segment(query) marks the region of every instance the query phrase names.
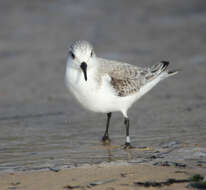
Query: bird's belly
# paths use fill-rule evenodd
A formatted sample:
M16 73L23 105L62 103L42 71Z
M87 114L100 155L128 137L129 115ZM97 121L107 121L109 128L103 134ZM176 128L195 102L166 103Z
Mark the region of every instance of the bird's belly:
M115 95L110 91L106 91L109 89L102 88L98 89L92 88L92 86L86 86L85 85L84 90L82 88L73 90L74 95L83 107L91 111L105 113L120 111L125 110L134 102L134 98L132 97L119 97Z
M107 113L109 112L120 111L128 109L134 101L136 99L132 97L134 96L128 97L118 97L117 95L108 83L108 82L104 81L100 84L95 80L93 79L91 74L89 75L88 73L88 79L86 82L85 80L82 74L83 73L74 72L70 72L72 73L67 73L66 78L66 84L67 86L76 98L81 105L85 108L91 111L98 112Z

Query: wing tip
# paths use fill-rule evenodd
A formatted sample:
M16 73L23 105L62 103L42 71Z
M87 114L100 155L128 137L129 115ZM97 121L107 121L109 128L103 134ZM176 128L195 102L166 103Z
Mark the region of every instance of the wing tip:
M162 71L167 70L165 69L169 66L170 62L165 60L161 61L162 65L163 63L162 70Z

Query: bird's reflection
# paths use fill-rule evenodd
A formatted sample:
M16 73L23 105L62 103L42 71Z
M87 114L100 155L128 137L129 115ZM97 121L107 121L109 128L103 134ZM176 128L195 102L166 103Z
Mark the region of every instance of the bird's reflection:
M118 152L123 150L124 151L127 153L127 157L123 159L125 160L129 160L133 159L133 157L132 150L130 149L125 149L121 146L114 145L108 144L103 144L103 148L106 150L108 157L108 161L110 162L120 160L122 159L118 156L120 155L116 156L115 157L115 152L117 155L117 151L115 150L119 150Z

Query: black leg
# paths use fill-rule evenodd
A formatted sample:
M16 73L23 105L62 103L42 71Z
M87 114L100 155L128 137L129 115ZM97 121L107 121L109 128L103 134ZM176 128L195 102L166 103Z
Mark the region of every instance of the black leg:
M130 143L129 129L129 118L124 118L124 122L126 129L126 140L124 148L128 149L133 148Z
M102 140L104 143L109 143L110 142L108 130L109 130L110 118L111 120L112 113L110 112L111 113L107 113L107 118L106 129L103 137Z

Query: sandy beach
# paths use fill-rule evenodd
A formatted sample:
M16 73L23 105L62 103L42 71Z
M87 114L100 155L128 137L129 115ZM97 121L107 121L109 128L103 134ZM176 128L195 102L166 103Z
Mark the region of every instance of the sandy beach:
M147 189L151 189L184 190L189 188L189 182L181 182L181 180L186 180L195 174L199 174L206 175L206 171L201 169L187 168L187 169L175 167L167 167L153 166L145 164L129 165L124 163L114 164L103 164L91 166L86 166L78 168L66 169L58 172L52 171L22 172L5 174L0 176L0 189L4 190L9 189L17 189L34 190L38 189L47 190L59 190L73 189L82 190L80 189L109 190ZM158 184L148 185L144 186L140 184L136 184L145 182L157 182L163 183L162 185ZM163 184L170 179L174 179L177 181L170 184Z

